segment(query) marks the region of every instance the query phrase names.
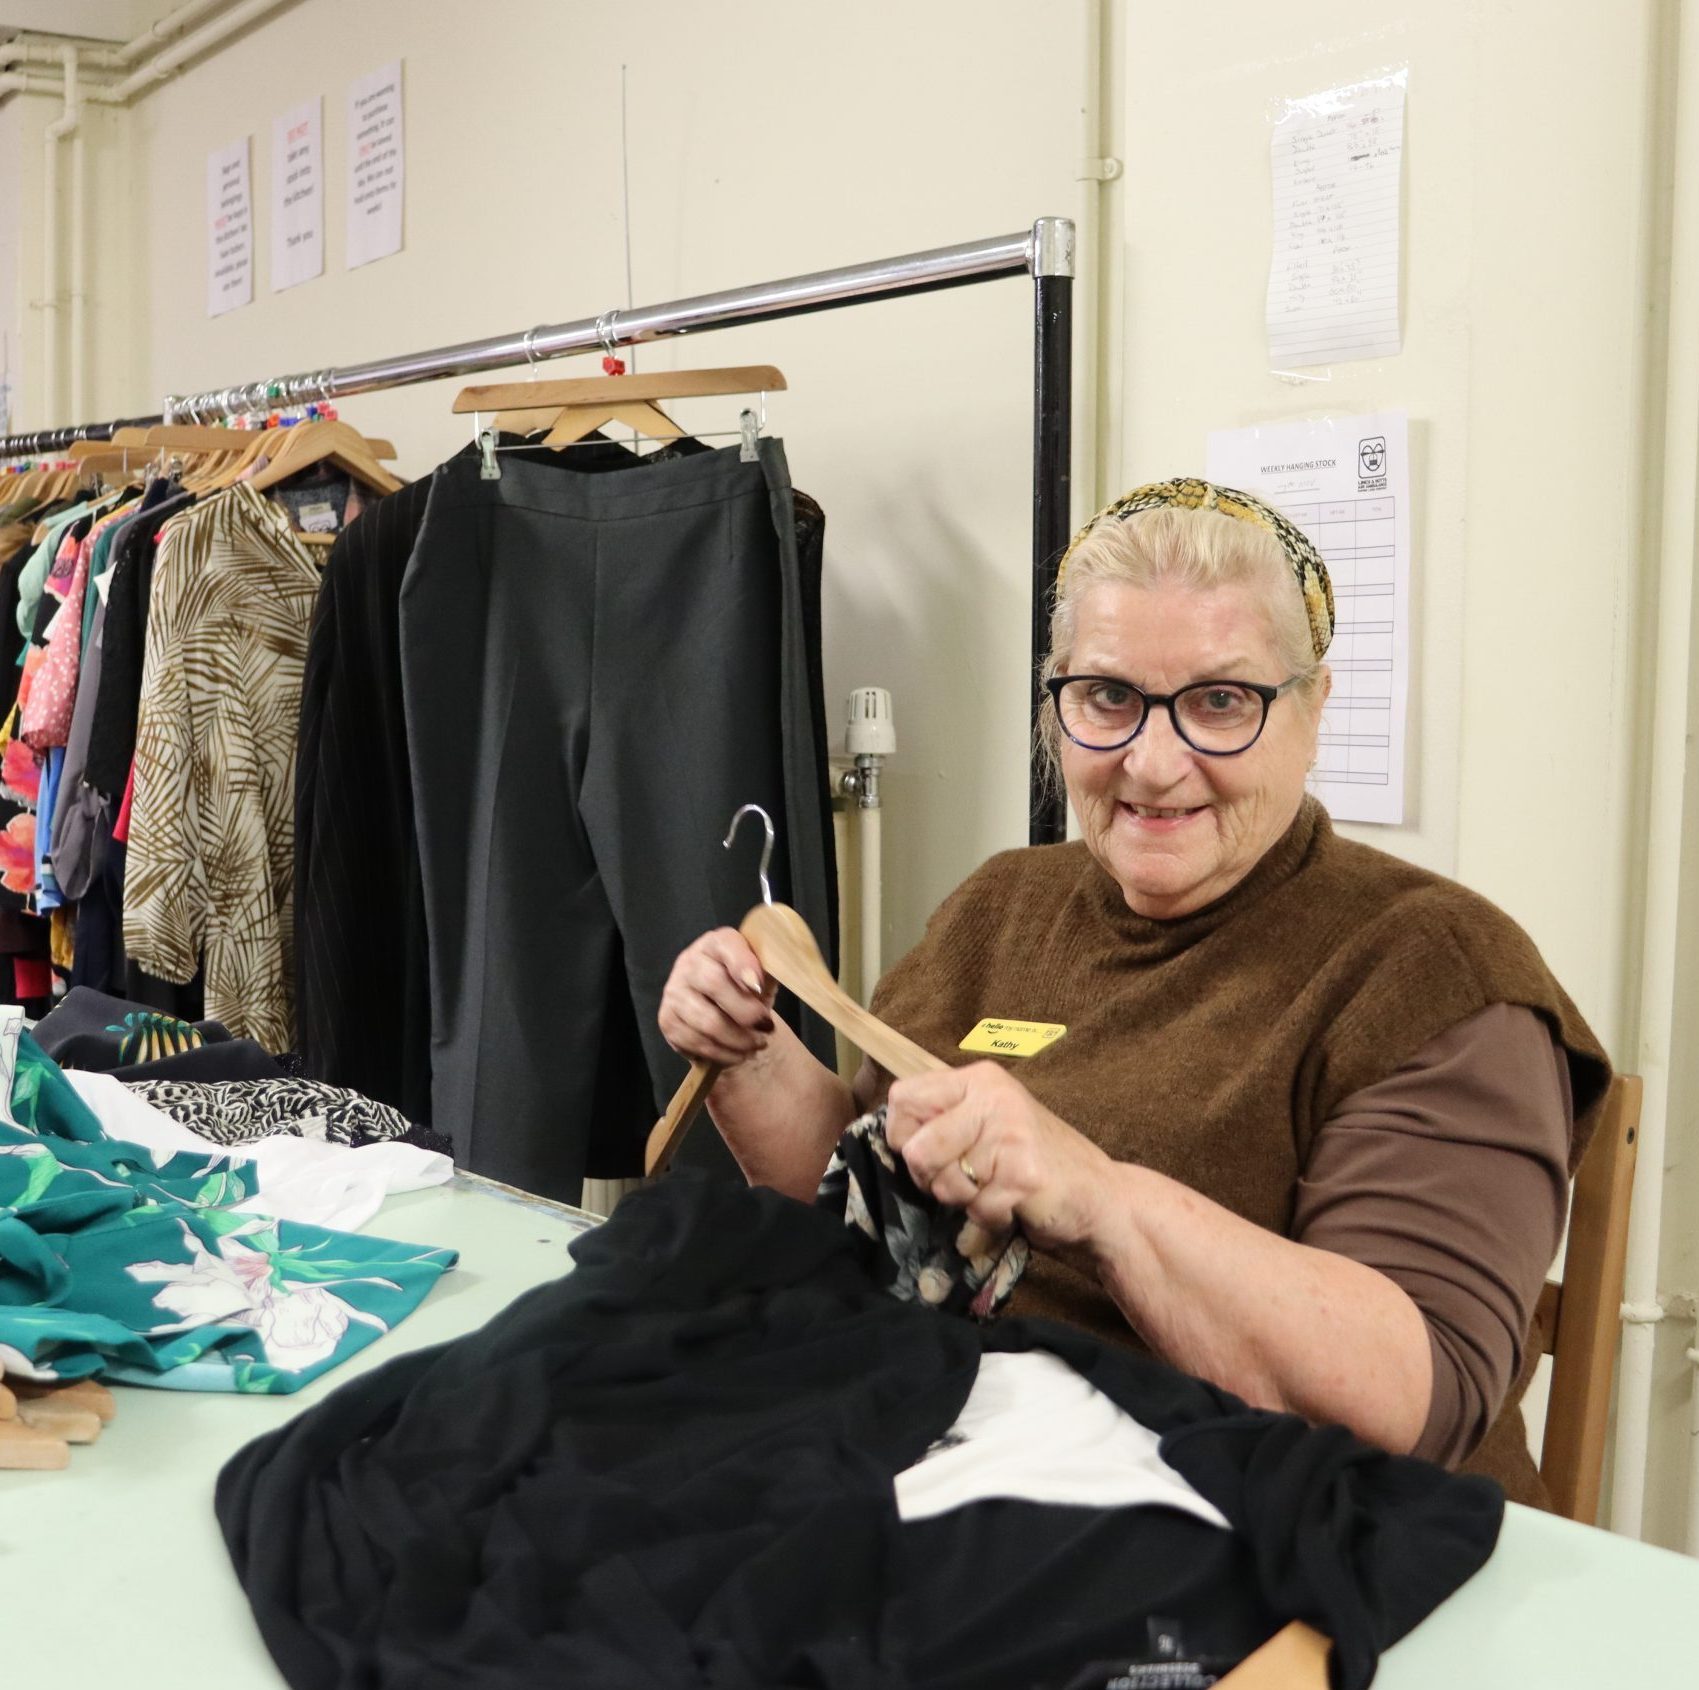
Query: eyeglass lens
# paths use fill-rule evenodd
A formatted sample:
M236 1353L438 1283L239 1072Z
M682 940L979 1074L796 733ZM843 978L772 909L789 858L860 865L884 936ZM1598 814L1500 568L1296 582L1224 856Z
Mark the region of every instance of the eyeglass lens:
M1180 734L1196 749L1216 753L1230 753L1247 748L1260 735L1265 713L1264 699L1248 688L1225 682L1204 682L1181 690L1174 698L1173 717ZM1059 689L1058 708L1064 730L1078 743L1092 749L1112 749L1128 741L1138 731L1146 710L1144 695L1129 685L1099 678L1072 679Z

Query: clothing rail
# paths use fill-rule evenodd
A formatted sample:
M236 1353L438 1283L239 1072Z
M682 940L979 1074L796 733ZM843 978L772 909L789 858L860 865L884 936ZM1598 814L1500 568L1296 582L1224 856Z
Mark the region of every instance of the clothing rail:
M1048 644L1048 612L1058 560L1067 540L1070 502L1072 281L1074 266L1074 225L1065 218L1039 218L1030 231L678 300L394 357L184 395L166 395L163 416L134 418L0 437L0 458L58 452L76 441L108 439L119 427L211 419L371 392L677 336L975 284L1025 272L1034 280L1032 609L1030 711L1035 732L1043 694L1037 677ZM1029 764L1029 841L1042 844L1064 838L1065 806L1046 791L1035 754Z

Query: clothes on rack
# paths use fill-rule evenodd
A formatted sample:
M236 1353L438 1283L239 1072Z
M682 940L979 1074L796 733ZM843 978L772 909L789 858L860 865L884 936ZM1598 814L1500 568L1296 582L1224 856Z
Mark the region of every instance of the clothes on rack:
M575 1202L583 1179L639 1173L642 1140L675 1076L672 1056L642 1033L672 957L666 924L616 923L605 887L639 883L646 903L670 876L697 923L740 919L755 883L748 864L727 862L707 902L698 875L733 808L746 799L813 807L784 834L828 956L835 955L836 909L820 639L821 511L759 465L740 466L741 491L728 493L724 471L737 458L687 438L645 457L598 438L560 454L501 437L502 481L483 482L472 446L425 480L379 501L339 536L325 569L305 666L296 798L297 974L301 1048L308 1074L355 1087L453 1135L464 1166ZM675 772L691 763L672 726L683 717L699 741L727 739L681 787ZM588 661L590 621L603 657L623 641L635 666L623 682ZM684 655L690 618L713 630L691 678ZM738 745L757 742L768 773L737 763ZM583 740L591 722L609 757L588 765ZM607 585L624 573L634 580L623 600ZM456 902L472 881L483 906ZM510 714L495 696L506 685L517 704ZM471 1043L488 1041L474 1076ZM671 605L668 582L692 578Z
M315 558L294 534L284 513L244 483L175 517L162 540L153 586L137 725L134 804L127 850L123 936L127 953L151 975L183 985L204 965L206 1012L274 1052L293 1048L293 774L302 667L318 579Z
M782 445L764 438L752 464L735 447L583 467L570 451L551 462L508 459L494 481L464 456L438 470L400 593L400 657L428 938L432 1012L432 1125L453 1137L463 1165L528 1190L576 1201L584 1177L637 1173L645 1136L684 1070L655 1025L661 991L676 955L707 926L736 923L754 900L753 850L719 851L726 821L743 802L761 803L780 826L772 890L801 911L828 956L834 942L832 840L822 829L827 747L817 740L793 501ZM806 1011L799 1019L804 1041L828 1063L836 1053L830 1028Z
M304 668L295 793L296 991L300 1050L308 1073L392 1104L415 1121L431 1116L429 984L425 921L402 695L398 604L401 582L425 513L431 482L427 476L378 501L344 529L329 552L313 617Z
M1343 1431L1260 1410L1155 1361L1055 1325L1002 1320L987 1327L885 1294L867 1268L872 1244L830 1212L684 1170L630 1196L611 1220L574 1243L572 1273L525 1296L475 1335L393 1359L242 1450L220 1475L215 1511L267 1647L290 1685L523 1686L568 1677L601 1686L804 1684L846 1690L898 1683L920 1690L1060 1690L1087 1662L1143 1659L1149 1618L1165 1616L1199 1655L1236 1662L1289 1619L1302 1617L1333 1639L1332 1683L1363 1690L1381 1653L1474 1574L1492 1552L1504 1505L1495 1485L1371 1449ZM1094 1493L1066 1460L1068 1427L1078 1427L1111 1465ZM1022 1469L995 1459L1010 1434L1032 1439L1035 1398L1060 1406Z

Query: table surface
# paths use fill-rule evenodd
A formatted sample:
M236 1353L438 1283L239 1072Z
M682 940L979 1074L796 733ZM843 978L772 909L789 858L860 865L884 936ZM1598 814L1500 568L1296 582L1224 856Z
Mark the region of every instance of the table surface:
M270 1662L230 1567L210 1508L213 1479L230 1454L367 1367L480 1326L525 1290L564 1271L569 1243L592 1222L581 1214L459 1175L451 1185L392 1199L366 1230L383 1237L456 1248L462 1258L411 1317L350 1361L291 1397L212 1395L117 1387L119 1414L96 1444L74 1450L70 1469L56 1473L0 1473L0 1627L7 1680L65 1682L66 1663L75 1659L79 1683L121 1683L129 1690L180 1690L191 1657L226 1690L277 1690L283 1681ZM1481 1573L1382 1660L1379 1690L1495 1690L1524 1685L1556 1690L1631 1683L1693 1683L1699 1669L1699 1561L1512 1506L1496 1554Z

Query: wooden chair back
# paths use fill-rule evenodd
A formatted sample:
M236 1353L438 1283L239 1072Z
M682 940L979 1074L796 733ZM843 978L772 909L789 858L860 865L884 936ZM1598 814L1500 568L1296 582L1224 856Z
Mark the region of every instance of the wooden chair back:
M1544 1348L1553 1360L1540 1470L1557 1512L1580 1523L1595 1524L1600 1494L1607 1423L1619 1343L1630 1203L1636 1161L1643 1086L1638 1075L1613 1077L1600 1121L1575 1178L1562 1282L1547 1281L1538 1306L1537 1321Z

